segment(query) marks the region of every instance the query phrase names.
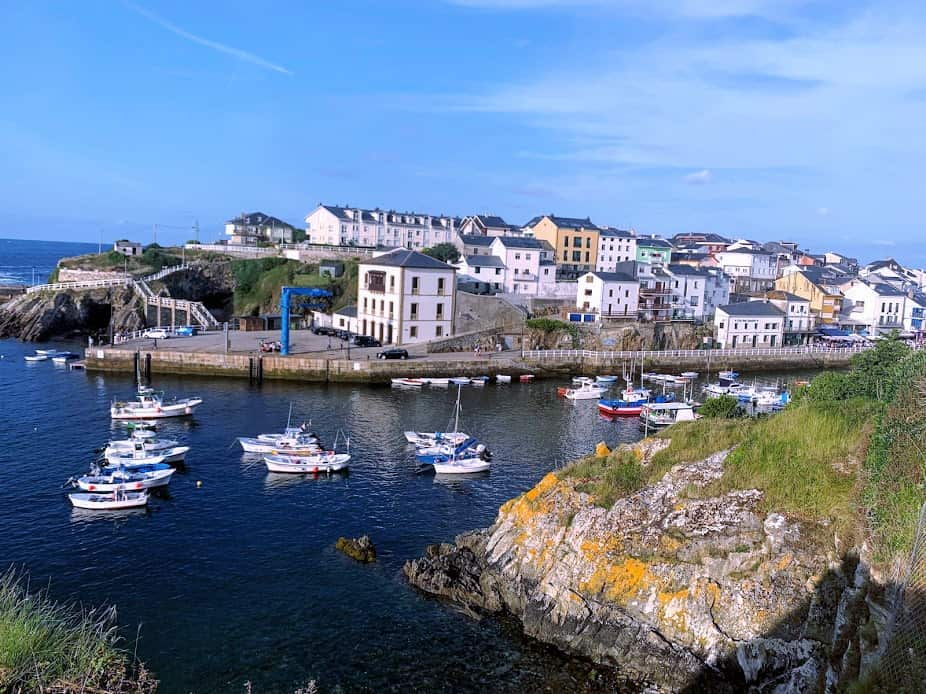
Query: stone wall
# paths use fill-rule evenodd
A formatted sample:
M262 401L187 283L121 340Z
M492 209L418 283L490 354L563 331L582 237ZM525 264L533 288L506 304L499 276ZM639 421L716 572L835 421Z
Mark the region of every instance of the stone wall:
M81 282L103 280L110 280L124 278L126 275L122 272L99 271L87 270L73 269L61 267L58 272L58 282Z
M500 328L519 332L526 318L524 311L501 298L493 296L475 295L459 291L456 294L454 330L457 335L496 328Z

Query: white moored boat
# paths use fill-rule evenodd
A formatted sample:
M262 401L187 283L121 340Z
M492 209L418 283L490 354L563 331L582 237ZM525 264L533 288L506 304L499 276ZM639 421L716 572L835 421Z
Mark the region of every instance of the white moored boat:
M126 462L138 465L161 463L159 462L172 463L182 462L190 449L186 446L177 446L164 449L137 452L132 450L122 449L107 449L104 453L104 457L110 465L118 465Z
M168 401L164 399L163 393L149 388L139 388L136 401L128 402L115 402L111 407L111 417L118 420L125 419L157 419L192 415L195 408L202 403L202 398L188 398L176 399Z
M293 473L298 474L330 473L346 470L351 457L349 454L340 454L332 452L325 452L320 454L308 456L269 455L263 458L269 472Z
M33 355L28 355L24 357L25 361L30 362L36 362L45 361L49 359L48 355L42 354L37 354Z
M298 455L310 455L317 454L320 450L318 439L314 434L306 432L304 427L288 427L283 435L262 434L255 438L239 437L238 441L244 451L248 453Z
M462 441L458 442L456 447L448 458L440 457L430 462L436 474L469 474L487 471L490 467L489 456L476 454L471 445L476 441L467 437ZM458 385L458 392L455 405L454 422L454 437L458 434L457 430L461 408L461 392L462 388Z
M512 376L508 375L498 374L496 377L497 384L498 383L510 384L512 381Z
M470 438L467 433L459 432L425 432L405 431L404 435L407 442L420 447L448 444L453 445L462 443Z
M391 381L391 385L395 387L410 388L421 388L425 383L425 381L421 379L411 378L393 378Z
M138 450L153 455L164 455L164 462L182 462L190 447L181 446L177 441L158 438L155 432L145 429L135 429L129 439L110 441L103 453L107 460L113 463L118 463L118 458L125 457L126 453Z
M583 383L580 387L566 389L563 397L572 400L599 399L604 392L603 388L593 382Z
M148 472L134 472L123 469L117 470L107 475L88 475L77 478L74 482L81 490L91 492L113 492L119 490L139 490L165 486L169 483L174 471L173 467L165 470L152 470Z
M448 386L450 382L450 378L433 378L432 377L419 379L423 382L431 386Z
M146 490L136 491L128 491L118 490L108 494L86 493L81 492L69 494L69 500L74 507L83 509L100 510L117 510L144 507L148 501L148 494Z

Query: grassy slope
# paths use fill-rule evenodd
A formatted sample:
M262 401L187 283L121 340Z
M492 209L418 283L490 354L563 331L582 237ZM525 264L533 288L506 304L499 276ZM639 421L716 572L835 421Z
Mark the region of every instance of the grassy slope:
M235 260L230 264L236 281L235 296L235 314L240 315L254 315L264 312L278 314L281 286L312 287L330 290L334 295L330 304L332 308L338 309L356 301L357 262L346 261L344 275L336 279L319 276L317 264L308 265L295 261L277 258L254 260Z
M0 687L4 691L76 690L123 692L133 691L146 692L155 690L156 682L149 681L141 668L141 681L134 681L127 678L130 662L127 654L118 648L113 611L91 612L81 611L54 603L43 594L29 594L23 579L10 570L0 578Z

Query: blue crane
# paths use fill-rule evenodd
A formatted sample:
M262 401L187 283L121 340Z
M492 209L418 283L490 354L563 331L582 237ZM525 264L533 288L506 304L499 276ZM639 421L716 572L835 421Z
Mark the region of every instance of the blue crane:
M320 300L332 297L332 293L327 290L315 288L288 287L284 286L281 290L281 340L282 346L281 355L289 355L289 324L291 297L304 297L295 304L301 308L314 309L326 309L328 303Z

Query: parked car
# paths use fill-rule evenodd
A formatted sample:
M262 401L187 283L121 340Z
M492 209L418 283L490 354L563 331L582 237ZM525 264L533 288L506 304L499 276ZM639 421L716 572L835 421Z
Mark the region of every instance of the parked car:
M409 355L407 350L399 348L393 348L377 353L377 358L382 360L389 359L399 359L403 360L408 359Z
M174 332L177 336L188 337L193 336L197 334L196 328L191 326L185 326L181 327L174 328Z
M358 335L351 338L351 343L358 347L381 347L382 345L380 341L370 336Z
M336 329L335 334L339 339L344 340L348 340L352 337L352 333L350 331L342 329Z
M143 334L144 338L159 339L167 339L170 337L170 333L167 329L159 328L147 329Z
M333 327L325 326L317 326L312 328L312 332L317 335L324 335L331 336L335 335L337 331Z

